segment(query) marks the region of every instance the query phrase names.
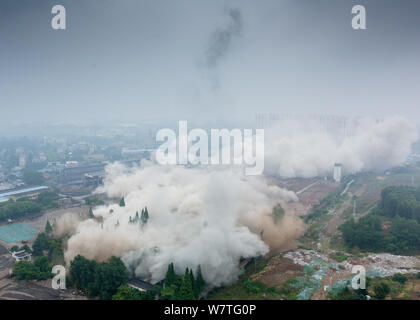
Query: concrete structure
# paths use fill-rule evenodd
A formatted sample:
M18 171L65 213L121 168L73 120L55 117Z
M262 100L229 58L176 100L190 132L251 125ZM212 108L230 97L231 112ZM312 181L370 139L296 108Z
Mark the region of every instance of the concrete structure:
M127 285L132 288L136 289L140 291L147 291L153 289L153 285L149 283L139 279L132 279L128 281Z
M92 186L96 187L102 184L103 184L103 179L101 176L88 174L86 173L84 176L83 184L86 186Z
M15 262L24 261L31 261L32 259L32 254L25 251L26 250L22 250L20 251L12 252L12 257L17 261Z
M334 165L333 178L335 182L341 182L342 176L342 164L338 163L335 163Z

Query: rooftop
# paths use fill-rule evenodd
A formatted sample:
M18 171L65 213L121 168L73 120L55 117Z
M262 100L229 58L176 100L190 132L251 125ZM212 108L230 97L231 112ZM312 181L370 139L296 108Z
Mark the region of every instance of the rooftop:
M136 288L142 290L146 291L149 290L153 289L154 286L151 284L142 280L138 279L132 279L128 281L128 286Z
M12 255L17 258L23 258L29 256L30 256L32 255L24 250L19 251L13 252L13 254Z
M21 195L23 194L35 192L48 189L48 187L46 186L33 186L35 187L30 187L21 189L11 190L1 193L0 194L0 202L2 198L6 198L8 201L7 197L12 196Z

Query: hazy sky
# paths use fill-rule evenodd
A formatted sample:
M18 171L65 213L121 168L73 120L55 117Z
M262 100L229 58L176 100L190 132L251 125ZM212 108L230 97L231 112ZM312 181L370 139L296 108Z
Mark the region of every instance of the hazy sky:
M5 126L12 123L45 121L94 122L157 120L162 119L188 120L199 119L254 119L256 112L271 112L299 114L316 113L380 116L398 113L420 121L420 0L345 1L341 0L243 0L232 1L212 0L106 0L66 1L0 0L0 125ZM351 27L351 7L356 4L364 4L367 10L367 30L354 31ZM51 7L56 4L64 5L67 12L67 30L53 30L51 26Z

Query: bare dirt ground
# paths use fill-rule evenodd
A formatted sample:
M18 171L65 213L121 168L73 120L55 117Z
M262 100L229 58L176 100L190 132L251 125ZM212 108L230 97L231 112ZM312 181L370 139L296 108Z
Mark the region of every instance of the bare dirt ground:
M324 198L338 187L338 185L328 181L321 181L321 182L315 185L311 188L307 190L299 195L299 199L303 204L312 206L318 203L319 203L320 200Z
M43 281L30 281L18 280L10 276L10 271L14 262L14 260L9 253L0 255L0 300L83 300L87 297L74 294L72 290L56 290L51 287L51 279Z
M0 255L2 255L8 253L8 249L4 246L0 244Z
M24 222L37 229L43 231L47 222L47 219L51 224L53 223L55 219L57 219L66 213L73 213L80 214L84 217L88 217L89 207L90 206L80 206L78 207L66 208L62 209L52 210L45 213L41 216L34 219L29 219L22 222Z
M297 216L303 216L309 213L311 207L317 203L338 187L338 185L332 182L323 179L317 178L305 179L301 178L289 179L281 179L271 178L268 182L281 187L296 192L299 200L298 202L290 202L285 205L285 210L289 213L291 213Z
M297 179L277 180L273 179L271 182L277 185L299 193L298 197L300 201L287 203L284 208L287 213L292 213L297 216L306 216L310 211L311 207L337 188L338 184L322 179L317 178L313 179ZM280 252L273 252L271 257L268 262L266 267L260 272L252 276L253 280L258 281L270 287L274 287L280 289L288 279L293 279L303 274L303 266L296 264L291 260L282 256L282 252L294 250L298 247L298 241L290 241L288 248L284 247Z
M273 257L269 260L268 265L260 272L254 275L250 278L254 281L258 281L264 284L269 287L274 287L279 290L288 279L293 279L303 274L303 267L296 264L291 260L278 255Z

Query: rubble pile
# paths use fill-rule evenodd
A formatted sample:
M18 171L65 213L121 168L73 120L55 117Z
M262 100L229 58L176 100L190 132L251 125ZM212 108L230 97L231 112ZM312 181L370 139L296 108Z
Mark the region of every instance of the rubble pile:
M415 256L403 256L386 253L372 254L362 258L356 257L352 257L343 262L337 263L325 255L313 250L297 250L285 253L283 257L290 259L296 264L303 266L306 266L314 261L318 261L320 260L325 262L334 263L342 268L343 271L351 271L355 265L361 265L365 267L367 272L372 271L369 273L381 275L382 277L391 276L397 273L420 273L420 259Z
M382 254L372 254L362 259L362 265L368 266L369 269L373 269L382 270L386 276L391 276L397 273L420 273L420 259L414 256L405 256L395 255L384 253Z
M301 249L303 250L294 251L290 251L284 254L283 257L293 260L294 263L300 265L304 267L309 264L313 261L320 260L325 261L329 261L328 257L320 253L313 250L305 250Z

